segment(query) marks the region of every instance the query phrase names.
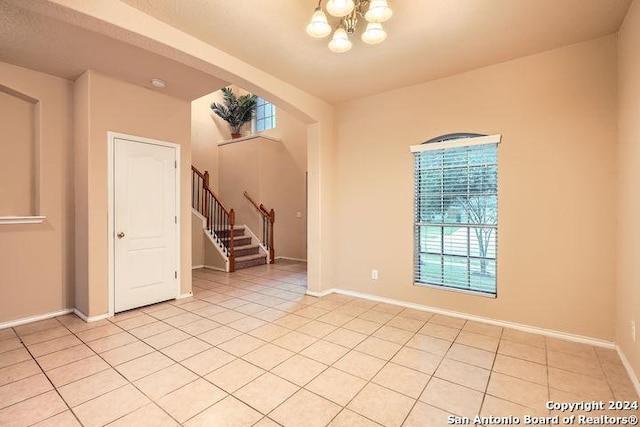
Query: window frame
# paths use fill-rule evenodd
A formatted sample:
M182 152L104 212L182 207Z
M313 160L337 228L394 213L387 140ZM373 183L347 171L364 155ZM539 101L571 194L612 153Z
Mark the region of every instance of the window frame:
M414 243L413 252L414 256L413 265L413 285L418 286L462 293L491 298L497 298L498 291L497 287L498 243L498 216L496 204L495 234L495 262L495 285L492 292L471 288L467 289L455 284L445 284L443 269L443 283L429 283L422 280L420 269L421 242L420 227L430 227L419 220L419 213L425 205L418 200L419 189L418 184L418 174L423 170L418 167L417 160L420 153L431 151L470 147L491 144L496 144L496 158L495 162L496 174L495 183L496 187L495 192L496 202L499 192L498 182L499 148L501 140L501 135L484 135L463 133L445 135L429 140L419 145L410 146L410 150L414 156L414 208L413 231ZM485 256L480 258L471 256L470 244L468 239L466 248L468 262L472 259L492 259ZM449 224L443 219L439 225L434 222L433 227L443 227L441 232L444 236L444 226L456 227L456 222ZM445 269L445 257L452 255L440 252L440 262ZM468 233L472 233L472 223L468 222L457 228L465 227ZM443 189L442 195L447 194ZM478 223L478 227L485 225ZM471 285L470 278L467 284Z
M277 112L276 105L265 99L258 96L256 104L256 110L251 122L252 133L258 133L270 130L276 128L277 122L276 118ZM268 105L272 106L271 107L272 114L268 115L264 114L259 117L258 112L260 107L264 107ZM261 121L271 124L273 126L259 130L258 129L258 123Z

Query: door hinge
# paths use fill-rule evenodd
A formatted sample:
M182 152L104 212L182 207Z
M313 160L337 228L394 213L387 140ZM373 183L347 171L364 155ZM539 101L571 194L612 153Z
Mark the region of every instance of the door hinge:
M176 225L177 223L177 216L174 216L174 221Z
M175 271L174 274L175 279L177 279L177 271Z
M174 168L177 169L177 160L175 160L174 163Z

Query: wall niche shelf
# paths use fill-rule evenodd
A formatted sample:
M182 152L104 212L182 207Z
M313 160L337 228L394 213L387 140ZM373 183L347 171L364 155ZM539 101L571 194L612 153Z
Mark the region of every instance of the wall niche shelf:
M9 224L38 224L43 222L46 218L46 216L0 216L0 225Z
M253 134L238 138L218 141L218 146L226 145L241 142L258 138L268 139L277 142L282 142L280 138L275 137L263 134Z

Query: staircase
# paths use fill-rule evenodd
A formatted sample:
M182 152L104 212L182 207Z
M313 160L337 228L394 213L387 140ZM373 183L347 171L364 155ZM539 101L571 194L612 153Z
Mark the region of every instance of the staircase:
M225 261L226 271L231 272L236 270L265 264L269 261L273 263L272 237L270 241L271 246L268 250L247 226L235 224L235 213L233 209L227 209L209 187L209 175L206 171L202 173L192 166L192 208L207 220L203 224L203 230L208 239L216 248ZM273 227L269 228L272 232Z
M233 241L235 261L235 270L239 269L251 267L259 265L263 265L267 263L267 254L262 251L261 245L253 242L252 233L247 233L248 227L243 225L234 227L233 232ZM221 238L224 243L229 243L229 230L220 232Z

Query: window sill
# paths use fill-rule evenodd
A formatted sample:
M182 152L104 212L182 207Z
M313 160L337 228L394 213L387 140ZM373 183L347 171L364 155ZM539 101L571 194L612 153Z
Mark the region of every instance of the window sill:
M0 225L7 224L38 224L43 222L46 217L44 216L5 216L0 218Z
M281 142L281 139L275 137L260 133L255 133L250 135L238 138L218 141L218 146L226 145L241 142L258 138L262 138L270 140L277 142Z
M462 289L451 287L435 285L416 282L414 282L414 286L427 288L445 291L455 292L470 295L478 296L487 298L496 299L498 294L485 293L485 292L470 290Z

